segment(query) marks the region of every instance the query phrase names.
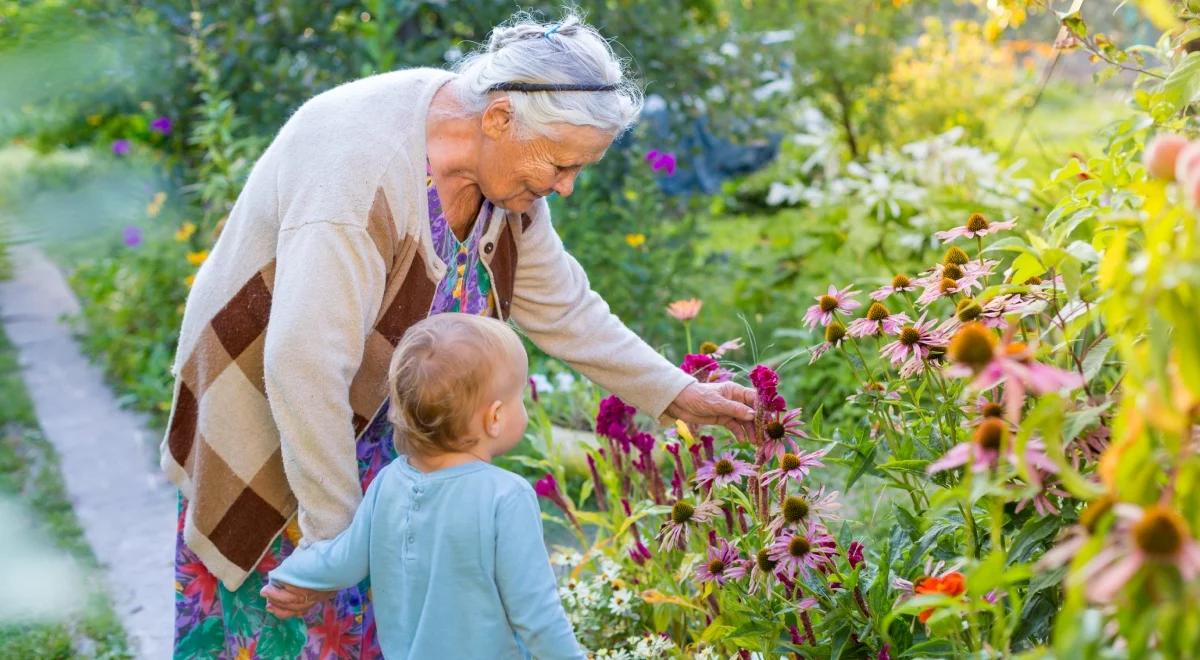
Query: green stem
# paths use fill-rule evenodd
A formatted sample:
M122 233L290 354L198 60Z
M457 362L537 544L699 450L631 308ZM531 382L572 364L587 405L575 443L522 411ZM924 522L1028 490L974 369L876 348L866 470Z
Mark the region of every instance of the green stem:
M685 333L685 340L687 349L687 353L693 353L692 342L692 338L690 330L690 321L685 321L683 322Z

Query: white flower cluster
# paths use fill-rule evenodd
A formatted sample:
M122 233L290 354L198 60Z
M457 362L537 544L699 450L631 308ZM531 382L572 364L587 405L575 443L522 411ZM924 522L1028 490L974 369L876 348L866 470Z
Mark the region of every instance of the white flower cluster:
M675 645L670 639L660 635L648 634L641 636L629 636L619 647L594 651L593 657L597 659L614 660L651 660L668 657Z
M640 596L622 580L620 566L607 557L601 556L588 560L595 569L576 579L573 574L584 558L574 550L553 553L551 564L561 569L559 594L568 618L583 647L595 649L610 647L609 652L634 652L626 641L614 646L612 640L639 640L632 635L637 629L638 616L635 610L642 602ZM655 655L632 655L610 656L600 655L597 657L659 657Z

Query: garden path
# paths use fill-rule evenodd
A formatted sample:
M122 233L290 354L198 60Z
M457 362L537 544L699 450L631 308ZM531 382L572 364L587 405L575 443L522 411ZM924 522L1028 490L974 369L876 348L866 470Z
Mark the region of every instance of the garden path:
M59 454L65 487L87 539L105 573L113 604L138 658L169 658L173 640L173 557L176 504L175 492L157 468L156 433L149 430L141 416L122 409L97 368L83 356L62 316L78 312L78 304L60 271L33 245L13 248L14 278L0 284L0 318L19 355L22 372L42 429Z

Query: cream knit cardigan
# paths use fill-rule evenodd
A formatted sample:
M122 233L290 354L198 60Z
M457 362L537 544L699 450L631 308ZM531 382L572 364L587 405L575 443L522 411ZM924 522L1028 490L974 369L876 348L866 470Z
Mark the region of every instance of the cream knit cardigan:
M435 69L414 69L373 76L337 87L308 101L292 116L256 164L187 300L173 372L177 379L172 420L161 451L163 468L189 501L184 540L229 588L237 588L294 512L306 543L335 536L349 524L362 495L356 460L356 425L382 402L382 381L391 346L376 337L387 308L403 307L404 279L422 277L435 284L447 270L432 245L426 199L426 115L435 92L454 75ZM627 329L590 286L579 264L566 252L551 224L548 206L541 201L520 221L500 209L489 224L482 242L495 241L506 224L514 233L517 258L510 318L535 344L655 418L692 380ZM415 319L425 315L428 308L406 312Z

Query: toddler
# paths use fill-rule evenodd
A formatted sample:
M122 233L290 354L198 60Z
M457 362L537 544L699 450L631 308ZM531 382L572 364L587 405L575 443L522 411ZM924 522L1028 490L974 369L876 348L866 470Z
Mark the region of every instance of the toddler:
M400 342L389 368L389 417L401 455L378 474L368 489L351 525L337 537L297 550L269 574L272 582L318 590L336 590L355 585L369 575L379 640L385 656L392 658L568 658L584 658L563 610L543 540L539 507L533 490L526 480L489 463L518 444L528 423L522 395L527 381L527 355L514 331L498 320L447 312L412 325Z

